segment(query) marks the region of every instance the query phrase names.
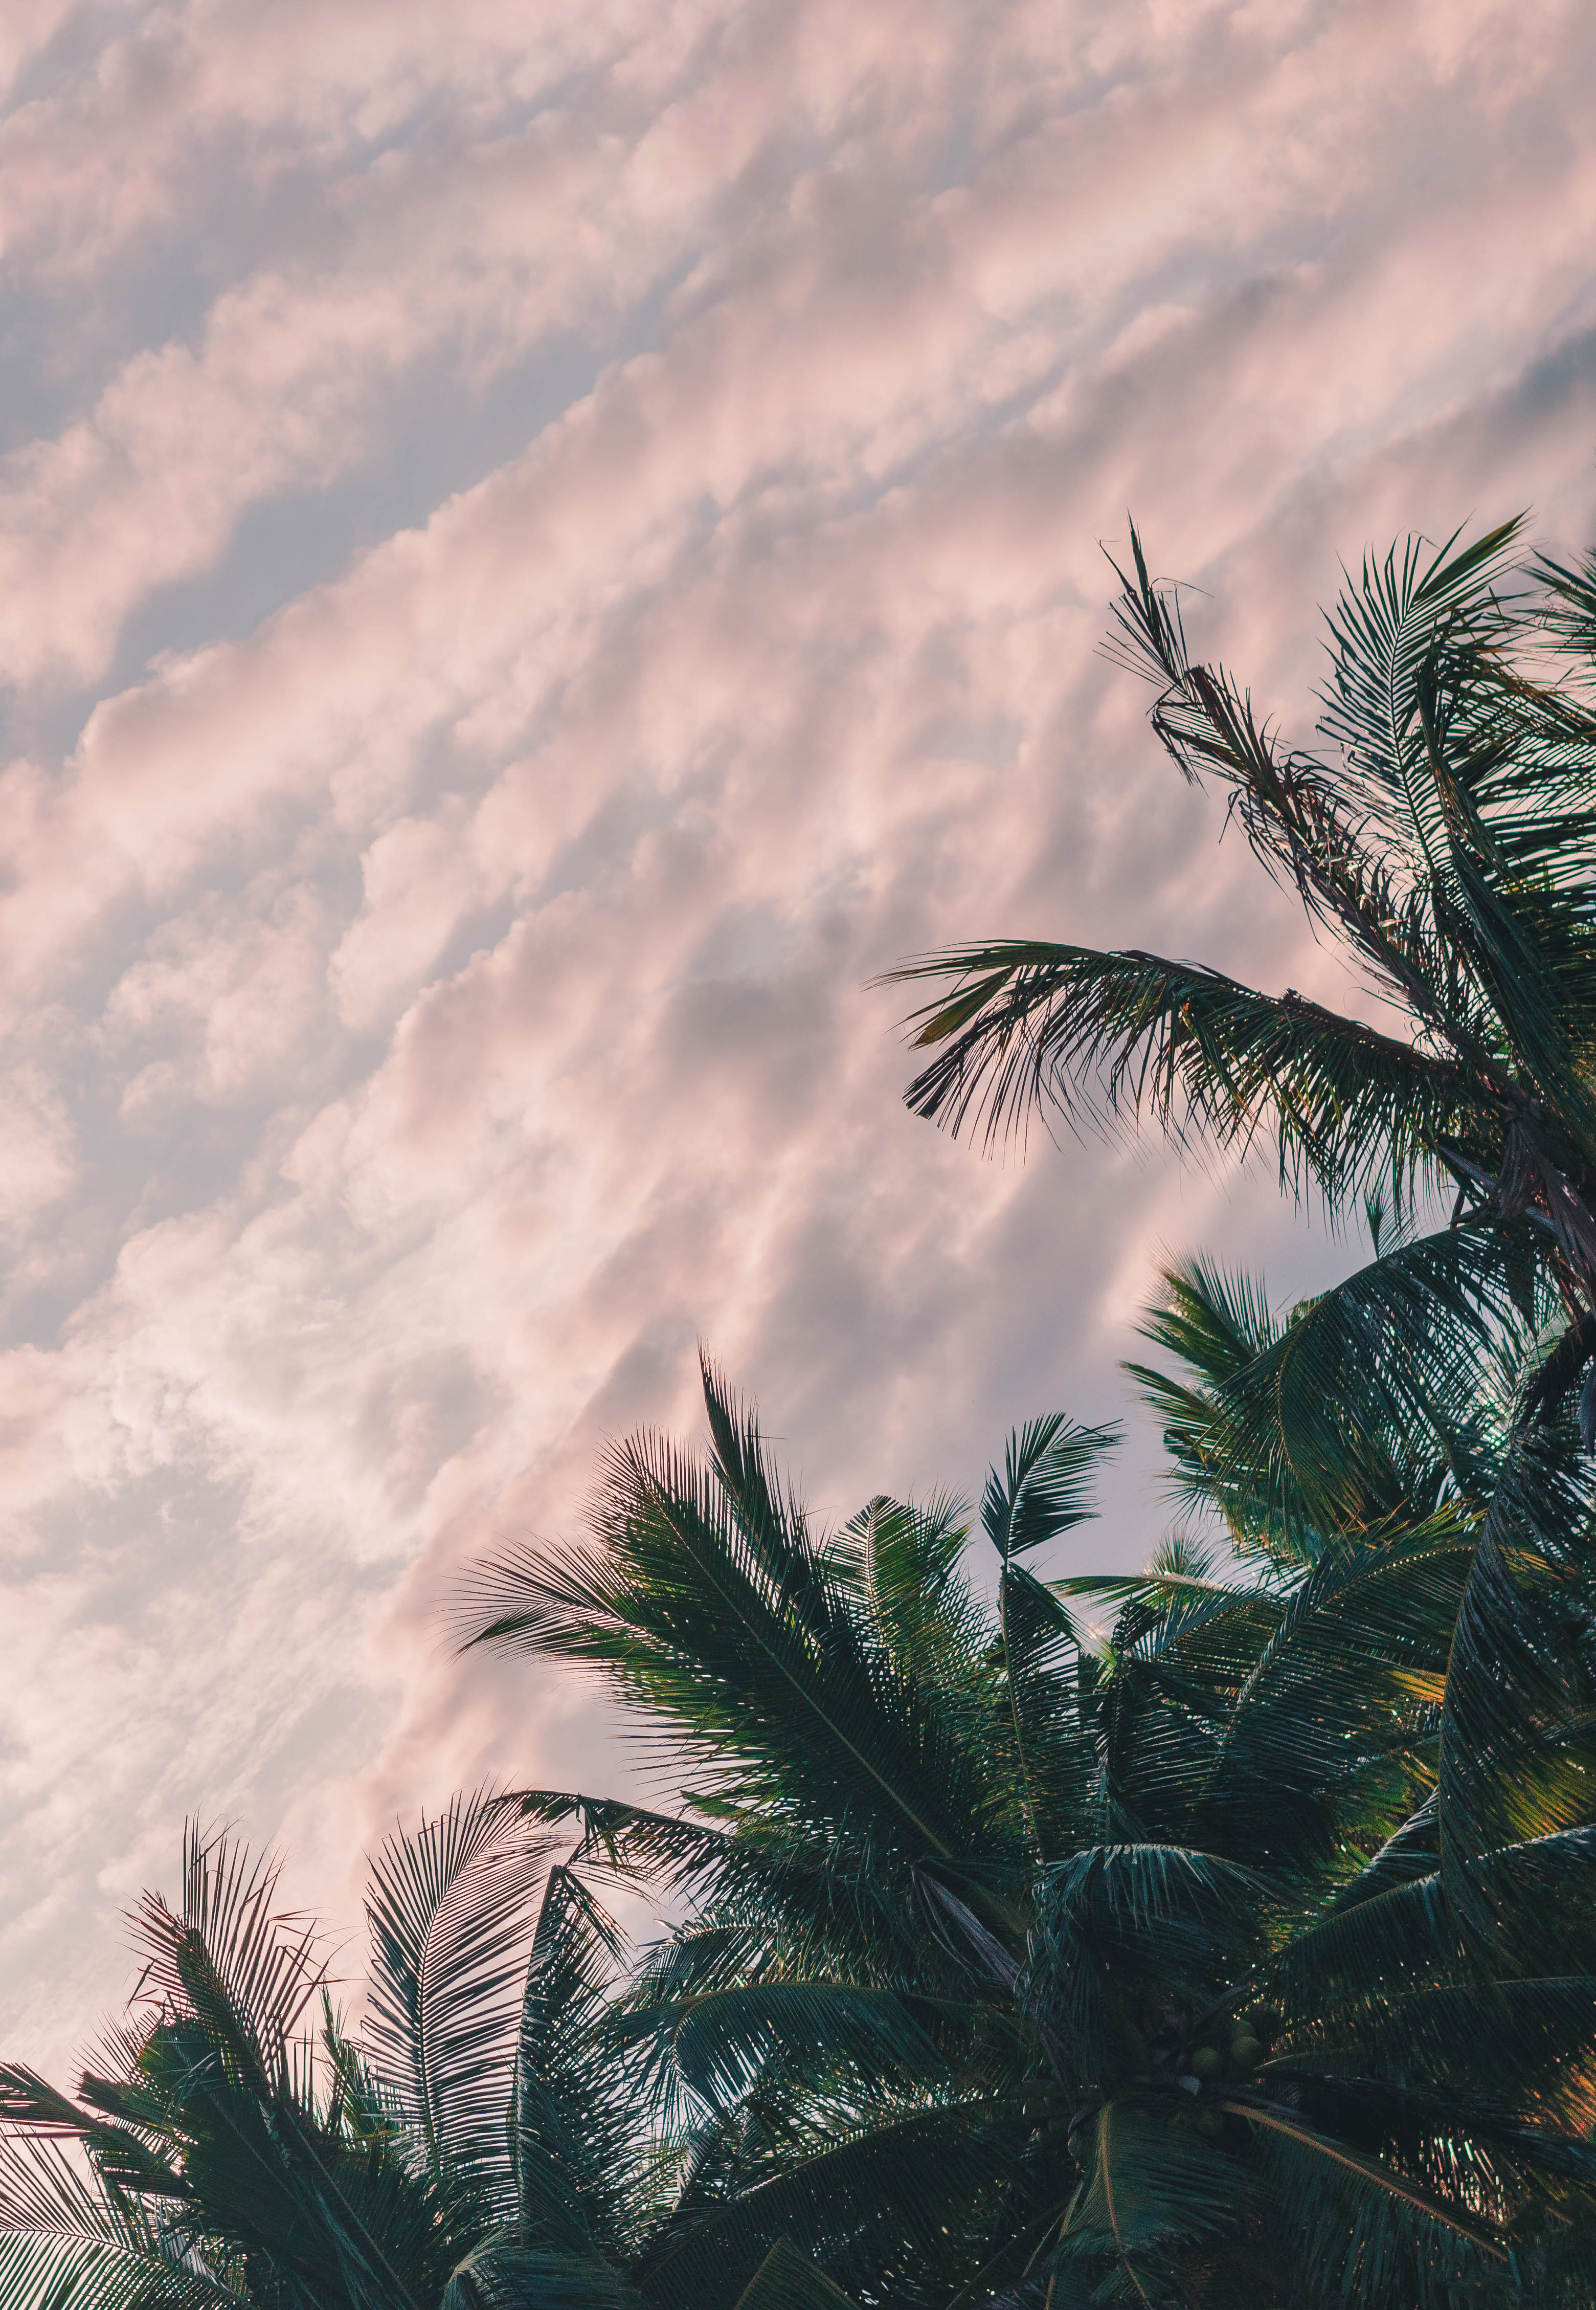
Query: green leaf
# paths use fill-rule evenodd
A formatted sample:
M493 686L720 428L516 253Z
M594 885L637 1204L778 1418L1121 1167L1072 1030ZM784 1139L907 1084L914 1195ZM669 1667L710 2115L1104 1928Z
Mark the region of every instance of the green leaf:
M377 2073L424 2146L435 2174L467 2176L479 2188L503 2189L509 2176L506 2123L534 1900L542 1884L550 1840L528 1830L525 1804L489 1790L455 1798L438 1818L387 1837L372 1863L366 1908L371 1943L370 1988L363 2038Z

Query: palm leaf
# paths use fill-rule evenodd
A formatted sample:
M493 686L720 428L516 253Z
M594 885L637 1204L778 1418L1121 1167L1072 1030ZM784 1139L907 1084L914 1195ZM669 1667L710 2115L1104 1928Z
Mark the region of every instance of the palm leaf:
M108 2196L56 2142L24 2137L0 2140L0 2297L18 2310L57 2310L67 2303L90 2310L213 2310L213 2306L245 2303L248 2298L229 2276L185 2254L128 2199Z
M776 2241L734 2305L734 2310L852 2310L846 2297L807 2256L802 2255L784 2240Z
M371 1942L370 1985L363 2039L374 2070L422 2144L434 2174L467 2175L480 2188L502 2187L508 2178L507 2119L510 2082L534 1898L542 1877L549 1840L528 1830L525 1804L489 1790L454 1799L444 1812L411 1833L391 1835L373 1861L366 1907Z
M1332 1197L1384 1178L1410 1177L1444 1139L1459 1135L1472 1111L1471 1085L1456 1063L1345 1018L1291 991L1276 998L1216 970L1132 950L1114 953L1045 942L1011 940L929 955L889 975L893 980L953 979L957 994L911 1014L917 1045L942 1046L904 1094L911 1110L959 1130L975 1120L990 1142L1038 1107L1104 1127L1148 1116L1179 1145L1195 1134L1239 1157L1272 1137L1282 1183L1298 1193L1311 1184Z
M510 2127L523 2242L585 2262L604 2260L619 2240L633 2117L622 2076L608 2052L609 1995L620 1946L616 1927L570 1868L559 1864L549 1872L532 1944L520 2010Z

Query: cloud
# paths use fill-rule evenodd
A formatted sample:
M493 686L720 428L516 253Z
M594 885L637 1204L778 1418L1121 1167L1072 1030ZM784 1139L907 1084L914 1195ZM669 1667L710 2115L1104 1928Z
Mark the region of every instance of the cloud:
M301 8L158 9L132 30L41 14L5 120L7 249L38 424L0 465L0 647L21 740L0 776L4 1309L0 1477L12 1677L0 1731L0 1914L8 2054L53 2062L118 1984L116 1906L170 1865L185 1808L291 1840L298 1890L351 1915L360 1840L476 1776L612 1778L629 1770L589 1694L526 1666L451 1660L438 1613L459 1567L509 1533L576 1529L602 1436L636 1422L692 1427L696 1342L752 1388L821 1513L846 1515L872 1489L976 1485L1010 1421L1056 1404L1089 1418L1132 1412L1116 1366L1163 1246L1245 1249L1292 1296L1343 1253L1279 1209L1267 1182L1181 1170L1158 1149L1045 1143L988 1162L905 1115L898 995L865 984L906 951L997 930L1167 947L1345 1000L1336 966L1152 746L1135 686L1097 655L1127 506L1190 596L1193 625L1305 734L1320 600L1365 540L1539 502L1549 533L1579 543L1592 514L1592 64L1574 7L886 6L820 0L573 10ZM1144 1557L1164 1516L1142 1427L1082 1548L1116 1564ZM294 551L252 573L268 518Z

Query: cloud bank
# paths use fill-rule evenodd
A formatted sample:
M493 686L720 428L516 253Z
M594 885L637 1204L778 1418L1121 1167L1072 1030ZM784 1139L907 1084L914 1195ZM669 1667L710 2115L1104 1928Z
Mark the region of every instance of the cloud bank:
M1245 1249L1286 1290L1340 1255L1281 1210L1267 1181L1184 1175L1158 1151L1070 1145L989 1163L906 1116L897 998L866 983L906 951L993 931L1152 945L1335 994L1334 968L1155 751L1133 685L1096 655L1129 507L1163 568L1203 587L1193 620L1299 730L1312 724L1315 605L1365 543L1535 505L1548 542L1584 543L1596 511L1596 64L1576 5L1096 4L1096 0L760 0L507 7L252 0L114 8L40 0L0 33L0 240L13 321L0 347L0 672L6 715L0 924L0 1504L9 1672L0 1721L0 2016L8 2055L55 2061L121 1984L117 1908L171 1865L186 1810L289 1840L299 1891L351 1915L357 1853L390 1819L477 1777L612 1781L630 1767L588 1697L531 1669L451 1660L438 1608L459 1566L506 1535L574 1529L602 1437L635 1422L691 1426L697 1340L755 1391L818 1507L844 1515L873 1489L974 1485L1010 1422L1054 1404L1093 1418L1128 1411L1115 1368L1163 1247ZM1149 1437L1138 1430L1090 1553L1139 1562L1160 1529Z

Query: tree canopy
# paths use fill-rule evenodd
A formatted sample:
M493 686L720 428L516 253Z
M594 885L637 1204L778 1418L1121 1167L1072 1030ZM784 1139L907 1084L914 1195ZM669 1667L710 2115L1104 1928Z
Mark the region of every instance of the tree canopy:
M1566 1314L1563 1338L1541 1368L1531 1410L1573 1385L1596 1347L1596 562L1524 561L1518 519L1465 545L1408 543L1365 562L1331 614L1318 751L1291 747L1229 672L1191 656L1175 589L1154 582L1135 529L1116 613L1115 655L1155 686L1152 728L1185 779L1218 783L1264 872L1298 894L1314 929L1347 954L1387 1022L1378 1027L1288 990L1268 994L1201 963L1024 938L953 947L903 965L894 978L943 986L915 1015L915 1041L933 1054L906 1093L915 1112L992 1137L1040 1110L1109 1124L1148 1116L1167 1133L1239 1152L1272 1142L1282 1184L1343 1208L1363 1191L1410 1201L1420 1179L1444 1178L1455 1192L1454 1228L1434 1240L1433 1257L1462 1294L1504 1288L1482 1221L1500 1224L1503 1261L1531 1253L1554 1283Z
M672 1817L552 1792L525 1800L540 1821L574 1823L590 1862L669 1883L688 1915L651 1956L627 2003L656 2083L658 2123L720 2143L711 2197L643 2290L685 2304L788 2238L857 2301L1115 2300L1250 2306L1512 2299L1531 2269L1539 2301L1592 2300L1596 2159L1586 2141L1596 2034L1596 1820L1587 1791L1592 1655L1583 1547L1592 1505L1568 1424L1521 1432L1490 1398L1413 1437L1393 1434L1382 1390L1348 1372L1338 1441L1373 1488L1349 1514L1343 1480L1282 1491L1277 1437L1232 1418L1279 1341L1254 1286L1198 1266L1173 1272L1149 1329L1183 1368L1141 1374L1167 1422L1178 1484L1223 1518L1245 1560L1228 1572L1187 1534L1134 1578L1046 1577L1042 1553L1080 1524L1104 1435L1045 1418L1013 1433L978 1509L878 1498L836 1533L818 1533L776 1474L751 1418L707 1371L707 1464L647 1437L618 1448L587 1545L515 1552L486 1573L475 1637L589 1664L630 1700L690 1809ZM1519 1653L1476 1634L1493 1583L1513 1588ZM1471 1464L1480 1489L1465 1497L1451 1463Z

